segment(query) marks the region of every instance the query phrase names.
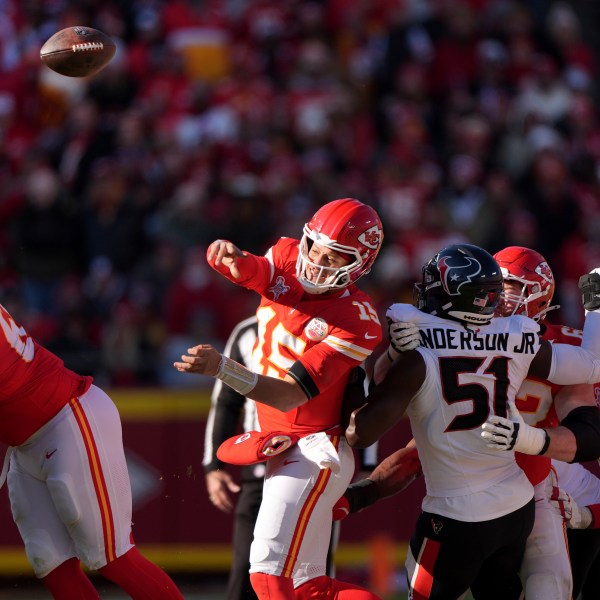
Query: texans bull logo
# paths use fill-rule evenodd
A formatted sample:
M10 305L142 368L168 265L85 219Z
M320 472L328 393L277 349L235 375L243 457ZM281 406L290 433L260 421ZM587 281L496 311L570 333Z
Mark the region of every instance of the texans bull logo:
M482 271L481 264L476 259L466 256L455 257L443 256L438 262L438 268L440 275L442 285L447 294L451 296L460 295L460 289L462 285L469 282ZM449 264L451 260L455 264Z

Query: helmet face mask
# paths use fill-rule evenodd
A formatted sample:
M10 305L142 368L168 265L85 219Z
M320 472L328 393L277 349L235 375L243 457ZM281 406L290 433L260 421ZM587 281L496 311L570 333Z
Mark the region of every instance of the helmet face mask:
M369 272L383 242L383 230L378 216L374 209L356 200L348 198L333 201L321 207L304 227L296 267L297 278L307 292L317 294L343 289L354 283L365 274ZM310 255L314 244L331 250L348 260L347 264L340 266L325 265L314 262Z
M418 290L417 307L425 312L439 317L451 319L470 324L485 325L493 318L503 287L503 278L499 266L491 255L483 249L470 244L456 244L444 248L424 266L422 282Z
M555 289L555 281L552 271L542 255L532 249L516 246L510 246L493 255L501 268L505 281L505 288L496 311L497 316L509 316L515 314L523 314L537 321L543 320L549 311L556 309L558 305L551 305Z

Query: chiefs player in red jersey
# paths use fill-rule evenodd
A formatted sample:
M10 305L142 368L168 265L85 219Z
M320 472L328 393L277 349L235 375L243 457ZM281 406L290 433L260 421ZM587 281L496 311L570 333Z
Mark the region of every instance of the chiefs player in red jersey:
M525 423L537 427L540 432L551 430L540 449L521 448L518 435L513 445L517 461L535 487L536 507L535 525L528 539L520 574L527 597L554 600L570 599L572 595L572 575L562 519L549 500L557 479L551 473L551 457L569 462L598 458L597 444L594 440L598 433L591 424L598 417L593 385L558 386L545 381L527 378L521 387L516 399L516 406ZM497 310L497 315L524 314L540 322L543 338L553 342L576 345L581 345L582 331L551 323L546 320L547 313L555 307L551 306L555 288L553 273L543 257L531 249L520 247L508 247L494 255L504 274L504 294ZM519 452L520 448L528 454Z
M86 376L81 376L67 369L59 358L41 346L0 306L0 365L0 440L9 446L5 463L12 514L24 543L28 559L35 573L56 600L99 599L99 594L80 568L80 560L90 569L97 570L137 600L178 600L184 598L166 573L142 556L134 545L131 533L132 499L128 472L123 449L120 418L114 402Z
M354 284L370 270L383 241L382 223L374 209L350 197L333 201L320 208L305 226L302 239L282 238L262 257L243 252L229 241L217 240L209 246L207 258L212 267L233 282L259 293L262 298L257 313L260 333L253 353L253 372L204 344L190 349L175 366L178 370L217 377L240 393L256 401L260 430L258 455L274 433L279 444L285 438L284 452L270 452L262 500L251 549L251 583L260 599L318 598L373 599L378 597L361 588L325 577L332 507L346 489L354 473L354 457L341 432L342 397L351 371L370 355L382 339L381 325L370 298ZM230 447L234 450L248 446L248 434Z

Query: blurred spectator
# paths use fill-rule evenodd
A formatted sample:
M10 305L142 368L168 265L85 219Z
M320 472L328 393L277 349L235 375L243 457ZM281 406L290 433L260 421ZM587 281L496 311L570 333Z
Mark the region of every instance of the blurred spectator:
M561 304L573 312L573 272L597 253L598 239L600 132L596 99L597 43L585 37L584 14L594 18L590 3L495 0L359 2L349 0L220 2L216 0L137 0L133 2L21 2L6 0L0 25L0 241L3 294L26 327L73 361L78 347L83 361L102 355L96 376L126 385L170 385L171 364L190 335L223 344L231 327L253 308L245 296L226 293L194 263L214 234L239 240L245 248L259 254L295 223L299 228L320 205L334 197L354 196L378 208L387 234L379 265L365 282L380 308L398 297L410 300L424 260L443 243L464 240L495 250L510 244L533 245L554 264ZM83 22L104 30L116 40L118 50L112 62L93 78L64 78L39 62L39 47L58 29ZM113 359L120 351L122 370Z
M82 266L81 214L74 199L64 192L57 173L46 165L33 165L27 173L23 188L24 195L22 208L15 218L15 245L18 251L15 257L17 270L21 277L22 292L27 309L34 313L56 314L58 309L55 294L63 279L72 273L79 273Z
M98 258L107 258L116 271L123 274L131 270L139 259L147 250L146 236L144 230L144 212L133 202L131 185L126 172L126 164L110 159L100 159L94 164L90 179L86 186L83 228L85 243L85 258L88 265Z

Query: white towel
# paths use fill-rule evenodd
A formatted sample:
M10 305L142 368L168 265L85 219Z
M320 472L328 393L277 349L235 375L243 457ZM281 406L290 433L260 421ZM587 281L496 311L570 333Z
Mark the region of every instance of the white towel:
M303 456L316 464L322 469L329 468L337 476L341 467L338 453L325 432L320 432L301 438L298 442L298 446Z

